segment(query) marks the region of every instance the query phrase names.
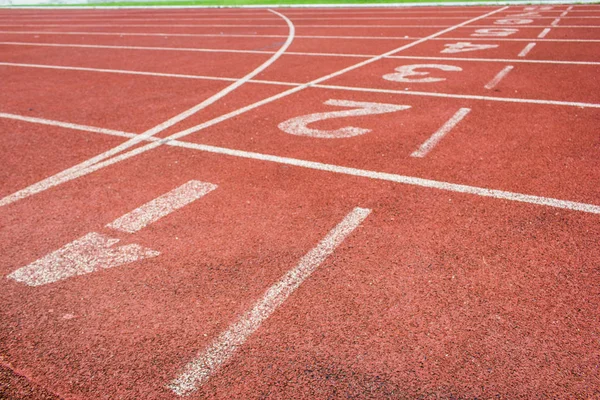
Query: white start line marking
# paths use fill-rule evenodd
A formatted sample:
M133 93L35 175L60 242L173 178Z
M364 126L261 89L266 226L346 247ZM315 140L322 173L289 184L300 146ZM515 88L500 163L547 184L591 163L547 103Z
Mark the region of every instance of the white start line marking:
M38 286L56 282L76 276L88 274L103 269L112 268L149 258L159 256L159 252L145 248L137 244L131 244L119 247L113 247L120 240L95 232L91 232L84 236L8 275L9 278L30 286ZM107 225L107 227L129 233L134 233L216 189L218 185L192 180L128 213Z
M426 141L420 146L418 150L414 151L411 155L411 157L422 158L426 156L441 140L447 134L472 110L469 108L460 108L447 122Z
M173 212L202 197L218 187L213 184L193 180L149 202L117 219L105 227L110 228L128 233L134 233Z
M370 214L371 210L356 207L311 250L306 254L294 268L290 270L277 282L266 291L261 299L256 302L253 307L244 314L226 330L219 335L208 348L198 354L196 358L190 362L183 368L183 372L172 381L167 387L180 396L188 395L199 388L225 364L245 342L277 308L281 306L285 301L319 266L361 223Z

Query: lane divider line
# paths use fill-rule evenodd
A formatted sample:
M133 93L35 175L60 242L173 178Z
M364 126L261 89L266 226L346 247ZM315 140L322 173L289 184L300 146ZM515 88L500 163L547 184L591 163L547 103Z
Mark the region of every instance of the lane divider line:
M179 396L189 395L205 383L226 363L230 360L251 335L257 331L260 327L296 290L342 243L371 213L370 209L356 207L312 249L303 257L295 267L290 270L277 282L268 289L252 308L240 317L226 330L219 335L211 344L184 367L182 373L166 386Z
M426 156L459 122L472 110L469 108L460 108L452 117L414 152L410 154L411 157L422 158Z
M222 98L244 84L263 71L273 63L285 52L292 42L295 34L295 30L294 26L288 18L281 14L272 10L268 10L272 13L281 17L286 23L289 29L289 34L286 41L275 54L251 72L220 91L191 108L183 112L131 139L109 150L34 184L5 197L0 200L0 206L4 206L69 181L76 178L87 174L86 169L94 165L142 142L146 138L152 137L158 133L174 125L195 114L204 108Z
M234 157L270 162L321 171L381 180L427 188L432 188L451 192L471 194L478 196L494 198L503 200L520 202L595 214L600 214L600 205L558 199L554 198L493 189L453 183L397 174L360 169L286 157L200 144L175 140L164 143L165 145ZM75 124L69 124L71 129L117 136L131 137L138 136L133 133L104 130L90 130ZM56 126L64 126L65 122L45 120L44 124L51 125L54 121ZM155 137L145 139L146 141L157 142L163 140ZM33 121L26 122L39 123Z

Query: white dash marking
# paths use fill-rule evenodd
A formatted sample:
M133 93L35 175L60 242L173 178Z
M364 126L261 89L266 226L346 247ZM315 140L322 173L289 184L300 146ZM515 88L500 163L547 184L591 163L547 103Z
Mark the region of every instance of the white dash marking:
M556 26L557 26L560 20L560 17L556 18L551 24L551 26L555 27Z
M106 227L129 233L134 233L151 224L171 213L202 197L218 187L214 184L191 180L183 185L157 198L126 214L107 225Z
M490 90L494 88L513 68L513 66L508 65L510 66L507 66L503 69L489 82L484 86L486 89Z
M551 28L545 28L538 36L538 38L543 38L550 32Z
M112 268L144 259L159 256L159 252L142 247L136 244L131 244L119 247L113 247L119 240L92 231L86 235L43 257L26 266L18 269L7 277L30 286L40 286L80 275L88 274L101 269Z
M528 43L524 48L518 55L518 57L525 57L531 50L536 44L537 43Z
M439 142L446 135L472 110L468 108L460 108L447 122L426 141L415 151L411 155L411 157L417 157L422 158L430 152Z
M182 373L167 386L179 396L187 395L196 390L215 374L222 365L228 361L245 342L261 325L318 267L360 224L370 213L371 209L355 208L312 249L305 255L295 267L287 272L281 279L268 289L260 300L225 331L221 333L211 345L185 366Z

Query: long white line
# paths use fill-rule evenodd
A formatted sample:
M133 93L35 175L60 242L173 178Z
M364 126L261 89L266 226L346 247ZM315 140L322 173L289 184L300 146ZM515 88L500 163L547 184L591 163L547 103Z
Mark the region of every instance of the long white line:
M472 110L468 108L460 108L450 119L427 140L415 151L409 156L413 157L422 158L426 156L459 122Z
M545 42L552 43L556 42L577 43L600 43L600 39L555 39L533 38L501 38L497 37L493 38L479 37L444 37L442 38L432 38L431 41L475 41L498 42ZM295 39L332 39L355 40L415 40L422 39L422 36L412 36L408 35L394 36L360 36L338 35L296 35ZM210 38L214 37L225 38L286 38L286 35L275 34L211 33L189 34L191 37L205 37ZM110 48L121 49L134 48L144 48L144 46L95 45L87 44L74 44L48 43L40 42L39 46L69 47ZM149 36L173 37L188 36L188 34L176 34L133 33L129 32L122 35L126 36L130 35L139 36ZM39 31L25 34L55 34L59 36L65 33L60 31ZM20 43L26 44L36 42L24 42L4 41L0 44L12 45L16 45ZM149 49L155 48L161 50L178 49L175 48L148 46ZM5 31L5 33L12 34L21 34L21 31ZM331 28L341 28L339 26Z
M536 43L528 43L518 55L518 57L524 57L535 47Z
M208 21L226 21L235 20L240 21L240 18L113 18L107 17L105 18L74 21L69 19L33 19L29 20L23 19L18 20L14 19L10 20L10 24L1 24L0 26L128 26L120 24L123 22L148 22L193 21L197 22ZM295 21L300 20L391 20L441 20L464 19L464 16L442 17L429 16L409 17L376 17L365 18L345 17L340 16L333 18L290 18ZM563 17L561 14L560 18L573 19L600 19L600 16ZM269 18L258 18L251 20L266 21L277 21L277 19ZM545 17L533 17L534 20L553 19L557 17L551 16ZM180 25L183 26L192 26L196 27L215 26L204 24L195 24L193 25ZM242 24L238 26L246 27L259 26L262 24ZM62 24L54 24L50 25L46 24L52 22L62 22ZM152 26L149 24L142 24L134 26ZM112 24L108 24L104 22L112 22ZM236 26L234 23L228 26ZM297 23L296 26L304 26ZM43 24L36 24L41 21ZM95 24L101 25L90 25L90 23Z
M247 75L193 107L148 130L140 135L133 138L119 145L112 149L100 154L57 174L0 199L0 206L4 206L13 202L30 196L73 179L80 176L85 175L85 169L91 166L115 155L141 142L146 138L151 137L185 119L220 99L244 84L263 71L279 58L287 49L293 41L295 33L294 25L286 16L274 11L268 10L281 17L287 24L289 28L289 35L286 41L275 54L274 54L266 61Z
M110 135L130 138L136 136L135 134L128 134L121 131L90 126L52 120L42 118L23 116L0 112L0 118L10 119L51 126L55 126L64 128Z
M292 158L200 144L175 140L163 143L170 146L230 156L275 163L328 172L381 180L460 193L465 193L473 195L546 206L596 214L600 214L600 205L576 202L526 194L465 185L401 175L347 167ZM75 130L125 137L133 137L138 135L132 133L102 129L90 129L86 126L51 120L44 120L10 114L0 114L0 118L16 119L29 122L64 127ZM145 139L146 141L159 142L160 138L153 137Z
M476 100L485 101L561 106L588 108L600 108L600 103L573 102L569 101L501 97L485 96L431 92L370 88L321 84L315 84L311 87L317 88L350 91L407 95ZM217 77L197 75L192 75L121 70L88 68L84 67L57 66L49 65L10 63L0 62L0 66L8 66L47 69L70 70L88 72L110 73L175 78L224 81L233 82L237 81L237 78ZM252 79L247 82L252 83L297 87L307 85L301 83L278 81ZM223 116L199 125L197 131L222 121ZM231 112L235 115L226 114L227 119L238 115L241 109ZM515 62L519 60L505 60ZM243 112L247 111L245 106ZM254 104L247 107L254 107Z
M486 89L490 90L494 88L513 68L514 67L509 65L504 68L489 82L484 86Z
M456 61L475 62L510 63L543 64L574 65L586 65L593 66L600 65L600 62L588 61L552 60L516 59L506 59L484 58L425 56L403 56L391 55L383 58L390 59L421 60ZM75 45L72 47L109 48L119 47L118 48L141 50L205 52L255 54L273 54L275 51L261 50L215 49L205 48L184 48L133 46L87 45ZM317 52L292 52L288 51L284 55L320 57L372 58L376 56L372 54L325 53ZM63 66L65 67L40 64L20 63L0 62L0 65L13 66L21 66L26 67L78 69L79 67ZM88 68L80 67L83 70L102 72L109 72L136 73L136 71L130 71L111 69ZM0 42L0 44L7 44L41 46L47 46L42 43L14 42ZM197 78L199 75L185 75L181 74L157 73L157 76L168 76ZM207 79L221 79L217 77L207 77ZM49 46L54 48L55 44L49 44ZM229 78L221 78L224 80L232 80ZM154 74L152 73L141 73L144 74Z
M336 249L368 216L372 210L356 207L312 249L301 259L297 265L286 273L280 280L270 287L251 309L244 314L226 330L219 335L208 348L201 352L183 368L183 372L167 386L179 396L187 395L196 390L215 374L237 351L246 341L248 337L258 330L262 323L272 315L285 301Z

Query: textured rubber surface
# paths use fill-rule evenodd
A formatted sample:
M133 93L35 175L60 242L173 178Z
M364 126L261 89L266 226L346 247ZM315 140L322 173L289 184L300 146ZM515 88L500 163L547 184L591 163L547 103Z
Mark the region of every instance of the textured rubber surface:
M220 364L187 395L193 398L331 398L468 399L481 398L599 398L600 224L600 102L598 42L600 38L600 6L554 5L549 9L485 7L283 10L297 28L289 50L252 81L148 140L181 138L145 151L134 145L138 154L0 207L0 397L10 399L175 399L174 383L211 345ZM192 107L249 73L275 53L289 35L283 20L265 10L0 10L3 25L61 25L0 27L0 55L0 197L8 196L106 151ZM33 265L49 277L67 266L78 270L48 284L30 286L14 272ZM357 208L370 211L336 242L329 235ZM297 287L289 284L291 270L314 266ZM516 30L509 35L481 37L481 30ZM436 134L438 138L421 158L413 154ZM209 188L187 200L184 188ZM235 326L246 319L253 328L240 335ZM445 29L498 10L493 14L444 33ZM529 23L507 24L495 21L531 18ZM98 48L94 46L154 47L150 49ZM370 59L400 47L390 58ZM110 24L116 27L74 25Z

